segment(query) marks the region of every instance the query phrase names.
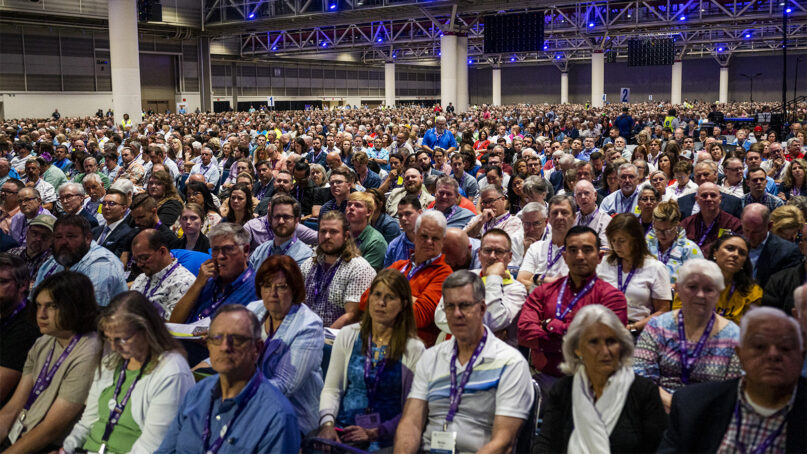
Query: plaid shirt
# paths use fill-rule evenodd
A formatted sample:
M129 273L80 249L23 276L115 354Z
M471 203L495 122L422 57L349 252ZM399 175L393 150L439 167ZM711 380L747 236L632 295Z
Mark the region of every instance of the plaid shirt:
M740 379L738 386L738 405L741 420L738 424L736 409L725 435L716 454L725 454L741 452L750 452L761 446L769 436L773 435L781 428L780 432L763 453L782 453L786 451L786 419L793 406L795 397L795 389L787 405L773 414L767 417L760 414L750 405L743 390L744 379ZM743 444L745 449L741 450L738 446L738 441Z
M26 251L28 246L23 245L6 251L10 254L15 255L23 259L28 267L31 285L31 289L35 280L38 269L51 257L52 253L50 248L40 254L36 257L29 257Z
M755 200L750 192L741 197L743 208L748 205L754 203L760 203L765 205L771 212L778 207L784 205L784 201L777 197L767 192L762 196L761 200Z

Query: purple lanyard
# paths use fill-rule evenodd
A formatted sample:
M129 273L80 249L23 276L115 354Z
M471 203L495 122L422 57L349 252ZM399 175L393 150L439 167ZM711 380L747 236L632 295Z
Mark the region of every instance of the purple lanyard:
M28 398L24 407L25 411L29 410L40 394L48 388L52 381L56 373L59 368L69 355L77 344L81 337L80 335L75 335L65 349L61 354L52 368L48 370L55 348L56 341L55 339L49 354L36 380L33 388Z
M463 373L458 387L457 380L457 372L456 363L458 356L458 346L455 339L453 352L450 364L450 390L449 407L444 425L444 432L448 424L452 422L460 404L463 392L473 370L473 366L484 347L487 339L487 330L486 328L480 342L475 349L470 358Z
M274 234L271 228L268 220L266 216L263 219L263 223L266 229L268 237L268 241L270 241L274 239Z
M342 261L341 257L325 274L322 264L317 264L315 272L308 275L312 276L314 295L314 302L318 301L320 296L320 290L324 290L323 294L326 295L326 300L329 292L329 287ZM324 272L325 276L323 280L321 276ZM317 285L320 281L321 285Z
M795 187L791 189L790 194L792 196L796 196L800 195L802 189Z
M630 271L623 285L622 272L622 260L618 258L618 270L617 274L618 282L618 288L624 295L630 282L636 271L635 267Z
M201 311L196 321L206 318L215 312L218 308L233 292L250 278L254 272L252 268L249 268L238 281L229 285L229 289L223 292L221 296L217 298L216 296L218 292L218 283L214 281L213 296L213 303L207 308Z
M634 199L638 196L638 191L635 191L634 194L629 197L625 197L620 190L619 195L619 201L618 206L619 204L618 211L621 213L626 213L632 210L633 203ZM627 203L627 209L626 205Z
M256 194L256 198L260 201L265 195L269 187L269 184L267 184Z
M576 294L567 306L565 310L561 311L561 308L563 299L569 278L567 277L564 281L556 301L555 318L562 321L573 309L579 301L581 299L591 291L597 280L596 276L585 285L581 291Z
M559 247L557 254L553 256L552 252L553 250L553 244L551 239L549 239L549 244L547 252L547 265L544 273L540 277L544 279L551 269L558 261L561 257L564 250L565 250L565 246Z
M458 205L454 205L451 209L450 213L446 215L446 220L448 221L455 215L458 210L459 206Z
M108 422L107 422L102 439L102 444L106 444L114 429L120 419L137 383L142 376L144 370L148 363L148 359L142 364L138 374L128 389L122 400L118 403L118 397L122 388L126 375L126 371L130 360L125 360L118 375L112 399L116 404L110 411Z
M211 434L210 424L211 420L211 416L216 398L212 396L210 401L209 408L206 416L204 428L202 436L203 452L216 454L221 447L234 422L247 405L249 401L256 393L260 385L261 381L260 377L253 376L252 382L247 389L245 394L237 406L230 421L223 426L218 437L209 445Z
M511 217L510 213L507 213L506 215L502 217L499 221L494 222L494 220L492 220L487 223L483 226L483 233L484 233L491 229L495 228L506 221Z
M589 226L590 224L594 219L598 213L598 208L596 208L591 214L587 216L583 216L581 212L580 216L580 220L577 225L582 225Z
M735 291L735 282L732 282L730 289L727 296L726 301L725 299L726 304L729 304L732 298ZM734 307L727 307L720 310L715 310L721 315L726 316L730 314L731 310Z
M782 422L776 430L771 434L759 445L755 448L751 450L751 454L763 454L774 442L782 433L787 422L787 418L783 418ZM745 454L748 452L744 443L740 441L740 434L742 427L742 418L740 406L740 400L738 396L737 402L735 405L734 414L736 422L735 442L740 453Z
M23 299L15 308L11 314L7 317L3 318L2 323L2 328L5 330L8 326L18 314L24 310L27 304L27 299Z
M668 262L670 258L673 249L675 245L675 242L673 242L665 253L659 253L658 256L659 260L666 265ZM659 245L660 247L660 243L659 241Z
M681 360L681 380L685 385L689 384L690 375L694 365L701 353L710 335L716 319L715 312L712 313L709 321L700 338L696 344L691 357L689 356L688 345L684 325L683 313L680 309L677 316L678 328L678 332L680 340L679 352Z
M368 400L368 407L367 412L372 413L374 406L376 394L381 378L383 372L387 362L386 358L379 360L376 365L376 375L371 385L370 376L370 372L372 368L372 335L370 335L368 339L368 345L364 365L364 378Z
M284 248L280 249L280 253L275 255L286 255L295 242L296 244L297 238L294 234L292 238ZM275 248L279 249L279 247L277 246L272 247Z
M701 228L704 233L702 235L697 243L699 247L702 247L707 237L711 232L715 225L718 219L716 218L712 222L707 228L702 218L701 219Z
M151 291L149 295L149 290L151 286L151 278L147 279L146 285L144 291L141 293L145 296L150 300L163 283L180 265L178 260L162 277Z
M414 258L410 258L409 264L408 262L405 266L401 272L406 274L407 280L411 280L418 272L427 266L431 265L431 264L441 256L438 256L431 259L425 261L421 264L417 266L414 266ZM405 270L409 269L409 273L404 273L407 271Z

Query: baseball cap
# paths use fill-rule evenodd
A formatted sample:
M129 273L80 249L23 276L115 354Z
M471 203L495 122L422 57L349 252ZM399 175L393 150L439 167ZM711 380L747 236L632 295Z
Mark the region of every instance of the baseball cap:
M40 214L33 219L29 224L29 227L34 226L39 226L47 228L49 231L53 232L55 221L56 223L56 218L50 215L46 214Z

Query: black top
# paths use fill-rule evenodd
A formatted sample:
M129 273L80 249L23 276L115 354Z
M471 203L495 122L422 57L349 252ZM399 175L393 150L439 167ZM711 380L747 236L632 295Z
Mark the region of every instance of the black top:
M611 453L636 453L655 452L667 426L668 420L659 395L658 387L649 379L636 375L628 393L626 402L615 427L609 438ZM537 452L546 453L566 453L568 449L568 442L574 427L572 411L572 395L573 376L565 376L556 382L549 392L545 408L543 422L537 441Z
M183 207L183 205L181 201L174 199L170 199L163 203L157 210L157 214L161 222L166 225L171 226L177 221L181 214Z
M192 250L198 252L209 253L210 245L209 239L204 234L200 234ZM186 244L188 237L184 236L177 240L171 248L172 249L187 249Z
M781 309L788 315L792 315L792 310L794 306L794 302L793 293L796 288L804 284L806 276L805 275L804 265L801 263L795 266L787 268L777 272L770 277L764 289L762 301L763 306L775 307Z
M7 368L22 373L25 362L29 351L40 334L38 326L32 322L35 309L35 305L29 301L26 308L12 319L7 326L0 330L0 367ZM13 388L7 397L13 395ZM6 401L3 400L0 405L5 405Z

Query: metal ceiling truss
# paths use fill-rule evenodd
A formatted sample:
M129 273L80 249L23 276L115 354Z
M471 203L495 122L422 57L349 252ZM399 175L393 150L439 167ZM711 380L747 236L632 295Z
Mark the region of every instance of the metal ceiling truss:
M484 29L483 18L486 13L456 14L456 9L439 14L425 7L419 8L424 17L370 22L340 26L321 26L292 30L250 32L241 35L241 55L245 57L273 57L353 51L361 52L364 61L420 61L439 58L440 36L451 30L468 35L468 56L473 64L487 64L497 61L517 63L521 62L588 59L592 50L616 51L619 58L626 55L628 38L653 35L674 36L680 57L711 55L719 56L737 52L758 52L782 49L782 10L787 7L792 8L788 23L789 49L807 49L807 3L794 0L718 1L714 0L664 0L652 2L635 0L631 1L599 1L545 8L545 39L543 52L506 55L486 55L483 51ZM217 2L232 2L236 0L217 0Z

